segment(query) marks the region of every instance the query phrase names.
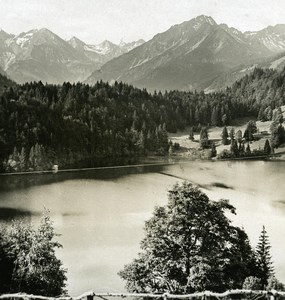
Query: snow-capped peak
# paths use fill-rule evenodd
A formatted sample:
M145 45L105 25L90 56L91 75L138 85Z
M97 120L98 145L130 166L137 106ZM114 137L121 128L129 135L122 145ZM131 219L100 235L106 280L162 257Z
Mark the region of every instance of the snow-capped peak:
M38 30L36 29L34 29L27 32L23 32L13 38L13 41L22 48L26 46L30 41L36 32L38 32Z
M111 42L107 40L106 40L101 43L93 46L94 50L96 50L96 52L102 55L106 55L112 51L115 47L119 47L117 46Z

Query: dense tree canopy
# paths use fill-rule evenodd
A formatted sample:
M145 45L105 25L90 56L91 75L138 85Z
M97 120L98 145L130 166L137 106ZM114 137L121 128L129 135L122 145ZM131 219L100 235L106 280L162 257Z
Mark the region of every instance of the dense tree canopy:
M233 288L241 288L245 278L256 272L255 258L246 234L242 229L231 225L230 221L224 213L228 212L235 213L235 209L226 200L212 201L201 190L189 183L185 182L180 185L175 185L168 195L168 202L166 206L156 208L152 218L145 225L145 237L141 243L141 251L136 259L125 267L119 274L126 282L127 289L132 292L164 292L181 293L205 290L221 291Z
M253 116L268 120L274 119L280 121L280 112L279 107L284 104L285 94L285 70L279 73L273 70L255 69L251 75L247 75L225 91L212 93L172 91L148 93L145 89L138 89L132 86L117 81L112 85L101 81L92 86L79 83L75 84L65 83L61 86L46 84L39 82L28 83L21 85L11 85L1 86L0 93L0 164L3 170L12 170L45 169L50 167L53 163L64 165L92 157L100 157L142 155L149 153L163 154L168 152L167 132L175 132L189 126L193 127L193 131L199 133L202 127L212 126L224 126L229 124L233 118ZM246 138L250 140L252 132L246 132Z

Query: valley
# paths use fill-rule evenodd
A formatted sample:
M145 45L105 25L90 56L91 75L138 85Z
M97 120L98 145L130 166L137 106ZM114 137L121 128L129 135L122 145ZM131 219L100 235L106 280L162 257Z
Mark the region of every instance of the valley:
M164 300L177 298L213 299L211 292L223 293L214 296L232 300L237 298L283 300L285 288L284 230L285 102L285 43L284 4L279 0L270 3L254 1L171 1L126 0L92 1L13 0L4 4L0 15L0 50L0 298L31 300L36 299L79 300L73 297L88 291L81 300L110 297L123 298L125 290L129 292L127 298L160 298Z
M189 137L190 127L185 129L174 134L169 134L169 138L173 143L177 143L180 145L180 149L179 149L172 154L172 158L179 159L195 159L195 155L200 148L200 134L198 133L194 134L194 141L190 140ZM268 121L264 122L256 121L256 125L258 130L257 138L249 143L251 151L254 150L262 150L264 146L267 139L270 140L270 127L272 122ZM208 131L209 133L209 140L215 143L218 156L224 149L230 151L231 144L229 140L228 145L223 145L222 140L222 127L210 127ZM229 131L233 128L235 132L240 130L244 133L247 124L252 118L249 117L236 120L233 120L232 125L227 127L228 131ZM281 146L274 150L274 152L277 156L271 159L278 160L285 160L285 145L281 145ZM249 158L236 158L240 160ZM285 114L283 109L284 116Z

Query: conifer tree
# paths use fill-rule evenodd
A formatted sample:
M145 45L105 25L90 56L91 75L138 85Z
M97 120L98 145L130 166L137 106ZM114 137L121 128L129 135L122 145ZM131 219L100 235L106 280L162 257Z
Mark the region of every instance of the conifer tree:
M208 147L209 145L208 130L206 127L203 127L200 132L200 145L202 149L204 149Z
M189 139L193 141L194 141L194 134L193 127L191 127L189 131Z
M232 127L230 131L229 136L232 142L233 139L234 141L235 135L235 129Z
M238 130L236 134L236 141L239 143L241 143L242 139L242 131L240 130Z
M264 154L266 155L270 155L271 151L271 147L268 139L266 139L264 147Z
M231 154L235 157L238 157L239 155L238 146L236 141L234 141L236 140L232 141L230 149Z
M248 158L251 154L251 151L249 143L248 142L245 152L245 154Z
M259 278L261 279L261 283L264 289L267 286L269 278L274 275L274 270L272 260L272 258L270 254L270 248L271 248L268 236L264 226L263 226L256 249L257 263L259 270Z
M217 156L217 152L215 143L213 141L211 148L211 156L213 157Z
M222 136L222 141L223 145L226 145L228 141L228 135L229 137L228 132L228 131L226 126L224 126L221 136Z

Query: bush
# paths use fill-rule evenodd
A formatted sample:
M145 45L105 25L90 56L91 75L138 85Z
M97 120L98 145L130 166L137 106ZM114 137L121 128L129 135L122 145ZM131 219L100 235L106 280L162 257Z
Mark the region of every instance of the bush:
M262 290L262 288L261 279L253 276L251 276L247 277L244 281L243 285L243 289L252 290Z
M269 290L273 290L284 291L285 289L285 285L278 280L275 276L271 276L268 280L268 283L266 289Z
M220 159L225 159L232 158L234 157L230 151L225 149L226 150L221 151L218 155L217 158Z
M175 142L173 146L174 151L175 150L179 150L180 148L180 144Z

